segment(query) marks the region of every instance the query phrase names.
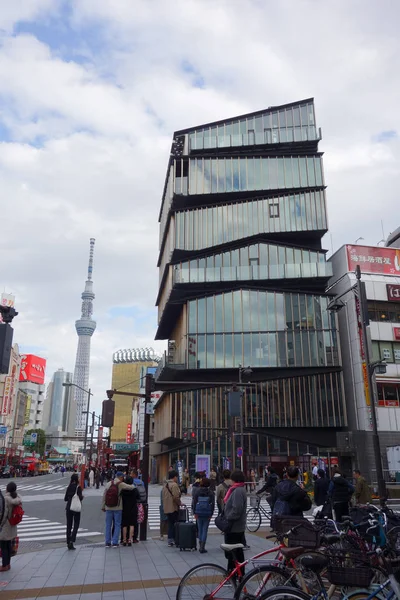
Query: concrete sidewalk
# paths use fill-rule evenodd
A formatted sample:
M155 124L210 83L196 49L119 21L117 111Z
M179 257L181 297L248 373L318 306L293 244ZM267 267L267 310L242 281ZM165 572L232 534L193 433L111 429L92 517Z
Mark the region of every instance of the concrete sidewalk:
M131 547L107 548L103 545L81 546L75 551L69 551L65 548L61 548L20 555L13 558L10 571L0 574L0 596L2 600L47 598L49 600L153 600L174 599L180 579L190 568L204 562L214 562L226 567L226 560L220 546L224 537L219 533L210 533L207 542L208 553L202 555L198 552L180 551L176 548L168 548L166 542L154 539L139 543ZM248 558L271 546L271 542L266 540L264 532L259 535L247 535L247 541L252 548L245 553Z

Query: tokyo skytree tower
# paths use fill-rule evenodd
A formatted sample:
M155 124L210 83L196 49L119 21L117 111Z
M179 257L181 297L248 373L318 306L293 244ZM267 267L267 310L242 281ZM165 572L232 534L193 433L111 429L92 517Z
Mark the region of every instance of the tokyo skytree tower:
M92 319L93 305L94 298L92 277L93 267L93 259L95 239L90 238L90 250L88 270L88 275L85 286L85 290L82 294L82 311L81 318L75 322L76 330L79 338L76 359L74 374L74 384L88 391L89 379L91 338L96 328L96 322ZM82 390L75 387L76 424L75 431L76 436L83 436L85 431L86 421L86 415L82 413L88 409L88 394Z

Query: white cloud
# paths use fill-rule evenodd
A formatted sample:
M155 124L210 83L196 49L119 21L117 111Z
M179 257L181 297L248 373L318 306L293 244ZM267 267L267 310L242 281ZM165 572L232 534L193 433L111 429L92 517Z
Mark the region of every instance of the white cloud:
M398 139L375 144L381 131L400 131L398 61L400 46L397 29L400 7L386 0L377 5L373 0L337 1L334 6L309 0L283 3L243 0L151 0L77 0L68 3L49 0L3 2L0 18L1 39L0 64L0 134L4 130L4 140L0 145L1 234L0 251L3 257L0 284L16 294L20 314L15 321L17 342L41 347L49 360L49 372L59 367L73 368L77 340L73 325L80 312L80 297L84 284L89 237L96 237L94 280L97 329L93 339L92 382L99 402L110 383L111 353L119 347L151 346L156 324L154 305L157 290L158 212L173 130L311 96L315 97L318 126L322 126L330 225L335 248L362 235L368 243L376 243L381 237L380 218L386 229L395 228L398 202L400 144ZM112 318L109 311L112 306L134 307L136 317ZM17 23L23 21L28 33L12 35ZM62 42L56 39L57 26L63 30Z

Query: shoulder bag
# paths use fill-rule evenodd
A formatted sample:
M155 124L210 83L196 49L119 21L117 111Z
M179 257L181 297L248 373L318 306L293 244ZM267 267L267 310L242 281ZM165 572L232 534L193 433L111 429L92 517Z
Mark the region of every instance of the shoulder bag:
M71 511L76 512L81 512L82 504L78 496L77 491L78 493L78 487L80 486L77 486L76 491L71 501L70 508Z

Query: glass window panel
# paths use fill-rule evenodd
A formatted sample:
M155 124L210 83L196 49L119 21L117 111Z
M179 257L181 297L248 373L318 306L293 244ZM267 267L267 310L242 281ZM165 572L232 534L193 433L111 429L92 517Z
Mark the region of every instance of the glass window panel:
M241 295L240 291L234 291L233 294L233 313L234 331L242 331L242 314Z
M216 255L215 256L215 267L222 267L222 254L218 254Z
M207 246L211 246L214 245L213 234L212 209L209 209L206 211L207 215Z
M286 123L288 127L292 127L293 125L293 117L292 108L287 108L285 112L286 112Z
M280 128L284 128L286 127L285 110L280 110L279 113L279 122Z
M292 184L293 182L293 187L296 188L300 187L300 177L299 162L299 158L297 157L292 157L292 171L293 177Z
M207 327L206 329L207 333L213 333L215 329L214 312L214 297L212 296L206 298L206 302L207 322Z
M322 166L322 158L320 157L315 157L315 165L316 181L316 185L321 186L323 185Z
M275 294L272 292L268 293L267 293L268 315L268 331L275 331L276 329L276 325L275 304Z
M285 188L285 179L284 166L284 162L282 158L278 158L277 160L278 166L278 188L280 189Z
M287 360L288 366L295 366L295 358L294 341L293 334L290 330L287 333Z
M226 192L231 192L233 189L233 177L232 164L232 160L230 159L226 159L225 168L226 166Z
M243 365L243 351L242 338L242 334L234 334L234 367L236 367L240 365Z
M225 344L225 368L234 368L233 352L232 335L230 334L225 334L224 338Z
M247 333L246 332L243 336L243 364L247 366L251 366L252 362L251 340L251 334Z
M281 331L277 333L277 338L278 360L278 365L279 367L283 367L287 366L287 358L286 354L287 350L286 341L286 333Z
M380 342L380 349L381 359L384 360L389 363L393 363L394 362L394 358L392 344L389 342L384 341L386 342Z
M246 159L242 158L239 162L240 166L240 190L245 191L243 190L249 189L247 185L247 162L252 160L250 159Z
M255 164L256 160L254 159L248 159L247 162L247 179L248 179L247 183L248 187L246 189L252 190L256 189L255 176Z
M258 296L259 310L259 330L262 331L267 331L268 326L267 315L267 294L264 292L257 292Z
M292 298L293 318L293 323L292 328L297 330L300 326L300 321L299 302L299 298L298 294L292 294Z
M239 253L239 249L236 249L231 251L231 262L233 267L239 266L240 262Z
M300 107L301 113L301 122L303 126L308 126L309 122L308 111L308 106L306 105L304 105Z
M226 123L225 126L225 135L231 135L233 131L231 123Z
M224 312L224 328L225 332L233 332L233 324L232 301L232 293L223 294Z
M206 368L206 363L205 342L205 335L198 335L197 338L197 368Z
M273 128L277 128L278 126L278 112L272 112L271 114L272 126Z
M215 336L215 367L218 368L224 368L224 356L223 339L223 335L219 334L218 334L216 335Z
M204 159L204 176L203 193L210 193L211 189L211 163L210 159Z
M293 177L291 159L290 157L285 157L284 159L285 171L285 187L288 188L292 188L293 186Z
M309 366L310 364L310 350L308 332L306 331L302 331L301 337L302 335L303 356L303 362L304 366Z
M211 192L213 193L217 193L218 189L218 164L219 160L213 159L211 161L212 172L211 173Z
M256 132L262 132L263 130L263 122L262 115L258 115L260 116L256 116L254 120L254 127Z
M269 163L270 163L276 159L263 159L265 158L261 159L262 167L262 189L267 191L270 187L269 170L268 172L269 167Z
M221 158L218 162L218 193L224 193L225 191L226 176L225 171L225 165L226 159Z
M204 170L204 163L203 159L196 159L197 167L197 179L196 192L197 194L208 193L207 191L204 191L203 183L204 181L203 168Z
M283 294L277 294L279 293L275 294L275 300L276 322L276 329L279 330L284 330L285 328L285 311L284 298Z
M247 290L243 290L242 293L242 297L243 319L243 331L250 331L250 292Z
M241 121L240 119L239 133L241 134L245 134L247 133L246 120L247 119L242 119ZM252 127L251 127L249 128L254 128Z
M233 178L233 191L239 191L240 187L239 170L239 161L238 159L234 159L232 160Z
M215 368L215 360L214 339L214 335L207 335L206 338L206 362L207 368Z
M273 245L269 245L269 264L272 265L277 265L278 263L278 250L277 246Z
M306 160L304 157L300 157L299 160L300 171L300 175L301 187L307 187L308 185L307 171L306 164Z
M315 172L314 165L314 158L312 157L307 157L307 162L308 178L309 186L315 186L316 184Z
M195 299L194 301L190 301L188 304L189 311L188 332L191 333L196 333L197 331L197 302Z
M290 218L290 198L286 196L283 198L284 204L284 217L285 215L284 224L284 230L286 231L290 231L292 230Z
M301 124L300 117L300 108L298 107L293 107L293 121L295 126L299 126Z
M303 366L302 359L301 337L301 333L296 331L293 335L294 340L295 352L295 365L299 367L299 366Z
M274 367L278 366L277 353L276 338L276 334L274 333L268 335L269 351L269 362L270 366L274 366Z
M251 331L259 331L259 321L258 296L258 292L254 291L250 291L250 314L251 322L250 327Z
M278 249L278 263L281 264L285 264L286 262L286 255L285 248L281 246L279 246Z
M238 205L237 203L237 222L238 238L246 237L247 235L247 219L245 218L244 209L244 205L243 203L239 203Z
M261 166L261 158L255 158L253 159L254 171L253 175L254 179L253 184L254 184L252 189L259 190L263 189L262 185ZM250 175L249 173L249 177L250 179Z
M205 333L206 329L206 303L205 298L199 298L197 301L198 305L197 310L198 314L197 331L200 333Z
M240 264L241 266L245 266L249 265L249 251L248 247L245 247L240 249Z

